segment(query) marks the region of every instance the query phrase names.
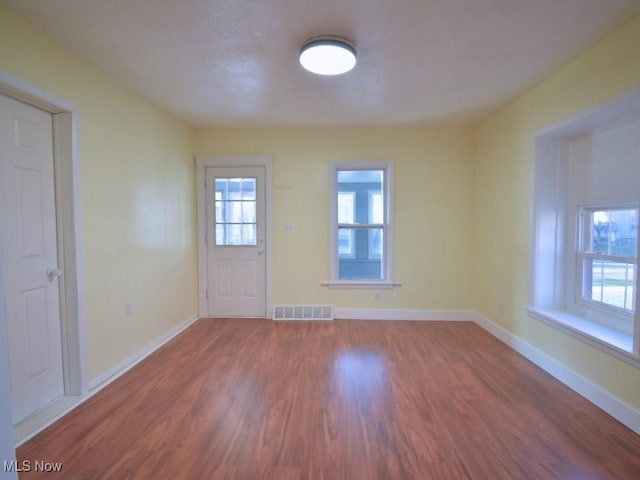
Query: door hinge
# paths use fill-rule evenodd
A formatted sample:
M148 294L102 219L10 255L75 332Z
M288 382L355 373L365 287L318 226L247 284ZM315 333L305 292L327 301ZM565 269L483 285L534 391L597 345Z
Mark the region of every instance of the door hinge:
M208 299L209 298L208 287L205 291L205 297Z

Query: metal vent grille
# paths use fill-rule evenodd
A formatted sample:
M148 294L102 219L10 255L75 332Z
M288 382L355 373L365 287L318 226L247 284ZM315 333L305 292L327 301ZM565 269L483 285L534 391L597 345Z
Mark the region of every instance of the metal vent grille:
M273 320L334 320L333 306L329 305L277 305L273 307Z

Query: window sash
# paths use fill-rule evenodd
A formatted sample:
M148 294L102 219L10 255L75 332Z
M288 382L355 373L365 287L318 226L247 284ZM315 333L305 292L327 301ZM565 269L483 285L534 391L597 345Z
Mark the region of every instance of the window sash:
M619 206L597 206L580 208L579 223L579 239L577 252L578 264L576 279L578 290L577 301L585 307L592 308L611 314L628 321L633 321L637 307L636 303L639 273L638 272L639 263L637 257L606 254L592 251L593 219L594 212L605 211L636 210L636 219L639 211L638 206ZM606 278L604 273L605 263L610 263L609 268L615 267L611 264L625 265L624 279L610 277ZM594 272L593 262L602 262L600 276L601 280L599 298L593 298L594 288L593 278ZM623 289L622 292L608 293L609 301L605 301L605 282L624 283L616 286ZM622 304L617 305L613 303L612 297L618 297L622 294ZM629 276L628 268L633 268L633 274ZM608 284L610 290L614 287ZM629 303L632 308L626 308ZM636 237L636 242L640 241Z
M633 261L629 262L623 261L610 261L594 255L582 255L582 291L581 300L587 304L594 304L601 308L608 309L629 319L633 317L636 307L637 263ZM615 274L611 275L611 269L615 269ZM624 271L620 272L620 266L624 267ZM600 262L599 267L594 264Z
M344 285L348 284L361 285L386 284L393 282L392 235L390 212L392 189L392 162L356 162L350 163L332 162L331 173L332 196L331 219L331 237L330 248L331 252L330 265L330 285ZM360 216L351 223L338 222L338 198L340 190L347 183L339 181L341 172L381 172L381 181L380 190L371 190L365 193L370 200L372 192L381 194L382 200L382 212L378 213L376 220L380 220L380 214L382 222L373 222L371 207L366 210L364 217ZM361 248L368 248L369 254L365 253L363 259L380 262L381 279L372 279L368 277L348 279L340 278L341 260L349 258L339 252L339 232L344 229L350 229L351 233L376 229L381 231L383 241L373 243L381 243L379 254L371 255L372 235L368 236L367 245ZM355 250L355 243L353 260L358 254ZM358 239L358 245L363 245ZM363 224L363 220L368 222Z

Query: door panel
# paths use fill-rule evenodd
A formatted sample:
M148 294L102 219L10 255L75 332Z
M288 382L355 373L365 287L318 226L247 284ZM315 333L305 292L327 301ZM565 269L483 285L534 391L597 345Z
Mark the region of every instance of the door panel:
M259 283L258 274L259 269L257 261L251 259L247 260L242 260L243 280L242 284L244 288L243 294L245 298L254 298L258 295L257 288Z
M216 317L229 316L254 316L261 317L266 315L265 207L265 173L263 167L251 167L219 168L207 168L207 221L208 315Z
M220 297L232 297L232 285L233 281L232 276L232 262L229 260L217 260L216 265L216 270L215 274L217 279L215 291L215 294Z
M22 293L21 312L21 323L26 325L26 334L25 343L27 350L29 362L27 375L32 378L46 372L50 364L48 344L49 333L47 324L42 325L40 319L47 318L47 293L45 288L39 288Z
M5 310L7 325L13 418L15 424L64 394L60 326L60 311L58 282L56 220L54 186L52 120L51 115L34 108L0 95L0 189L1 195L0 218L5 234L3 240L3 272L5 280Z
M15 170L20 198L18 203L21 210L19 218L24 219L29 217L33 221L26 221L21 223L21 229L17 232L20 236L23 258L33 258L45 255L43 241L44 242L42 229L44 212L43 213L42 191L41 187L43 180L40 172L27 170L23 168L16 168Z

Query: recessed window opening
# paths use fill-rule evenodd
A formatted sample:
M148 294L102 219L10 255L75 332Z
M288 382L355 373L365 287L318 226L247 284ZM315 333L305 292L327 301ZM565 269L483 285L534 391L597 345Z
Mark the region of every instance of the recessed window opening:
M535 138L532 241L532 277L529 312L532 317L640 368L640 316L638 312L639 251L638 224L640 213L640 159L637 154L640 135L640 94L636 94L541 133Z

